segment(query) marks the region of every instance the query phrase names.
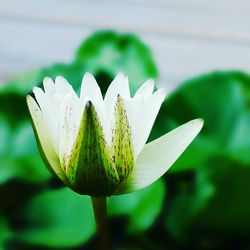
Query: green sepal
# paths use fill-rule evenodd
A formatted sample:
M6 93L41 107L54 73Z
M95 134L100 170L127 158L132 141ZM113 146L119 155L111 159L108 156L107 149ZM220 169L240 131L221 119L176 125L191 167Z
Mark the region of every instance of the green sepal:
M123 101L118 94L117 101L115 107L115 126L112 134L111 151L112 156L121 182L127 178L131 173L134 167L134 152L131 133L131 128L130 128L126 112Z
M109 196L116 190L120 181L108 147L106 143L102 127L95 108L89 100L84 109L80 126L76 141L73 148L68 162L66 168L66 174L72 189L79 193L94 196Z

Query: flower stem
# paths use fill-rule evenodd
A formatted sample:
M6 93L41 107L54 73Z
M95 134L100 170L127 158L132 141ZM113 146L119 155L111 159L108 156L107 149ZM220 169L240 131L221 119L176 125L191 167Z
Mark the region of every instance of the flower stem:
M111 245L109 235L108 229L107 210L106 197L95 197L93 196L91 197L93 209L96 223L97 229L98 245L98 249L101 250L106 249L104 250L109 250L111 249Z

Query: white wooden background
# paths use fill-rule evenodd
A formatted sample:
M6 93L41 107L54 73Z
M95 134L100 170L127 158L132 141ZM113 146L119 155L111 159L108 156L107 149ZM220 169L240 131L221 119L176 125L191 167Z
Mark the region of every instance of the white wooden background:
M197 74L217 69L239 69L250 72L250 0L137 0L42 0L0 0L0 83L27 69L49 65L54 62L68 62L72 60L74 51L82 39L98 29L111 28L123 32L132 32L140 36L151 48L160 71L160 84L171 87L175 86L181 81Z

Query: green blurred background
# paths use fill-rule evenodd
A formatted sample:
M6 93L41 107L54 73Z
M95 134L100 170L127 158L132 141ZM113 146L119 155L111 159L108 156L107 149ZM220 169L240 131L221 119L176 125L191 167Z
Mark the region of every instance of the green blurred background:
M194 118L201 117L205 120L204 129L188 149L167 173L164 177L146 189L131 194L109 198L108 202L112 240L117 249L250 249L250 195L250 140L248 135L250 130L250 78L248 74L238 71L217 71L198 76L183 82L177 89L171 92L163 104L151 134L150 140L158 137L179 125ZM0 249L94 249L96 239L94 221L90 199L86 196L80 196L65 188L53 178L44 165L39 155L28 116L25 98L35 84L40 85L45 75L54 78L58 75L65 76L78 92L83 74L88 71L94 74L104 93L119 69L130 78L130 86L133 93L147 78L158 78L158 70L149 48L134 35L117 33L113 31L103 31L92 34L78 46L73 62L66 64L54 64L48 67L26 72L5 83L0 89L0 136L1 140L0 149Z
M177 250L192 249L196 250L229 249L250 250L250 163L250 92L249 57L249 0L232 1L222 0L201 1L190 0L184 3L180 0L156 1L124 1L120 7L113 1L57 1L11 0L1 4L0 17L0 110L0 250L65 250L96 249L96 229L89 197L77 195L60 184L48 171L41 160L30 123L25 98L35 85L40 86L45 75L54 78L59 75L64 76L78 92L82 77L87 70L95 76L104 93L117 72L121 71L129 77L132 93L149 78L156 78L156 83L170 91L163 104L150 136L149 141L192 119L200 117L205 120L205 126L193 143L168 172L158 181L146 189L131 194L109 198L108 205L112 240L116 249ZM113 29L92 33L93 27ZM120 31L134 31L132 34ZM227 70L213 71L218 68ZM74 56L69 52L75 50ZM31 70L20 73L27 68Z

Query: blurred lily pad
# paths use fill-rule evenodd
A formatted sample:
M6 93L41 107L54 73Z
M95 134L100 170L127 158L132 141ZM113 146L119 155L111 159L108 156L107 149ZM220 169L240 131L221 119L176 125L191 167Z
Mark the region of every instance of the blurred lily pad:
M206 167L207 174L207 178L216 191L214 195L202 212L197 217L199 224L204 226L209 229L220 231L222 231L226 234L236 236L250 236L250 199L249 195L250 185L249 178L250 180L250 171L249 166L243 165L239 163L223 157L217 158L217 157L211 159L207 164L211 166L216 164L217 168L210 168Z
M22 214L24 215L27 227L18 229L16 237L20 240L26 243L31 244L50 247L71 247L80 245L87 241L95 232L95 226L90 198L86 196L81 196L74 193L66 188L54 191L47 191L40 194L33 198L26 206Z
M127 215L129 218L127 228L130 232L135 232L147 230L155 221L161 210L162 209L165 195L165 188L164 184L162 180L158 180L157 182L146 188L142 190L128 194L124 195L116 196L112 196L109 201L109 210L112 216L118 216Z
M1 235L0 240L0 250L4 250L6 249L5 247L6 243L13 235L13 233L10 228L8 224L8 223L5 218L0 216L0 231Z
M29 70L25 72L18 75L12 79L11 79L2 85L0 87L0 95L3 96L10 93L13 94L25 95L31 91L33 87L39 83L40 82L41 74L41 70L39 69L35 69L33 70Z
M158 72L150 50L137 36L129 34L122 34L112 31L103 31L95 33L84 41L77 51L76 56L76 62L84 64L87 71L98 77L106 78L106 82L102 82L102 84L106 84L106 89L110 82L120 70L126 75L127 75L130 81L130 86L133 93L142 83L150 78L157 78Z
M21 178L21 179L34 182L47 180L51 176L49 172L44 165L39 154L33 133L32 129L28 121L22 123L13 131L7 133L8 129L7 123L2 123L2 126L4 130L4 134L3 138L9 139L4 142L4 151L1 153L0 151L0 184L5 182L13 178ZM1 134L1 127L0 132Z
M173 237L179 240L187 240L189 237L194 236L195 232L190 228L196 219L198 214L202 212L204 208L205 209L209 202L213 197L216 191L216 187L209 181L206 171L198 171L195 177L194 182L184 183L183 181L180 183L176 182L177 187L179 183L179 189L178 194L174 196L174 197L170 203L166 221L166 225L168 229Z
M249 237L250 222L249 217L250 205L247 193L250 189L249 179L250 173L250 141L247 135L250 130L250 94L250 76L241 72L213 72L187 81L166 100L160 113L160 117L157 121L153 136L160 136L164 130L168 130L189 120L200 117L205 120L204 128L198 137L180 159L174 165L168 173L174 180L174 186L169 191L172 196L166 221L167 228L171 234L179 240L186 240L190 242L195 239L200 249L205 239L212 232L219 234L223 232L224 239L216 239L216 244L220 245L226 238L239 236L244 237ZM192 173L194 179L187 183L177 177L187 172ZM182 187L177 192L175 187ZM214 240L209 239L210 243Z
M1 140L0 149L0 156L1 156L7 152L8 150L8 143L10 139L11 136L10 129L6 120L4 117L5 116L0 115L0 136Z

